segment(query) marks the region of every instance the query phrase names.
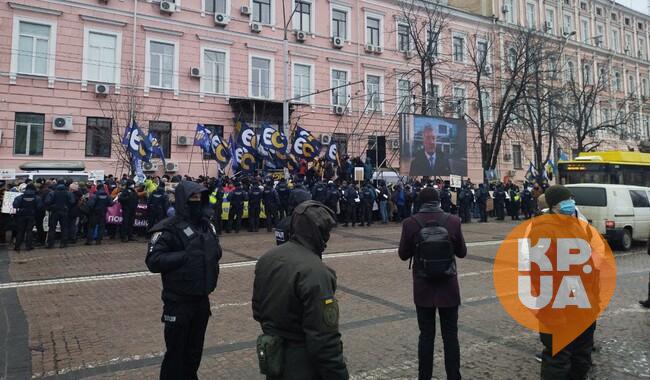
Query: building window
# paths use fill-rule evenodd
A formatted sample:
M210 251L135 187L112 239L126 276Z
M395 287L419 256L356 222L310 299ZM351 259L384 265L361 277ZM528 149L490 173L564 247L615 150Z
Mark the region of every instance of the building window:
M204 124L204 127L211 131L212 134L216 134L217 135L221 138L223 139L223 131L224 125ZM204 151L203 155L203 159L208 160L216 160L216 155L213 153L205 153Z
M627 55L633 55L632 37L631 35L626 33L625 36L625 42L624 53Z
M205 2L205 12L212 13L217 13L228 14L227 1L228 0L204 0Z
M369 111L381 111L381 77L374 75L366 75L366 87L367 109Z
M48 75L50 71L49 66L50 56L53 52L50 51L50 43L52 26L48 25L19 21L19 27L17 73L37 75Z
M87 54L85 58L87 74L87 80L99 82L115 83L118 80L116 74L119 63L119 58L117 54L117 36L114 34L106 34L98 32L89 31L87 35Z
M427 85L427 110L426 114L433 116L438 115L439 109L439 85L435 84L431 85Z
M201 81L203 85L203 91L208 93L225 94L226 92L226 53L218 51L204 50L203 55L203 74L201 77Z
M336 144L339 157L343 157L343 156L347 155L347 149L348 135L344 133L333 133L332 137L332 141Z
M567 64L566 80L569 81L574 81L575 75L575 69L574 64L572 61L568 61Z
M348 75L347 71L341 70L332 69L331 75L332 77L332 105L346 106L348 99L348 86L347 88L348 80Z
M589 26L589 20L585 19L581 19L581 33L582 39L584 43L588 44L591 38L590 39Z
M453 91L454 99L453 98L454 105L454 109L453 118L464 118L465 114L465 89L458 87L454 87Z
M332 8L332 37L337 37L341 38L345 41L347 38L347 18L348 12L337 8Z
M618 53L619 51L619 34L618 30L614 29L613 28L611 32L611 36L610 49L611 49Z
M454 36L453 39L453 58L454 62L464 62L465 58L464 57L464 37L458 36Z
M536 7L534 3L527 3L526 6L526 16L527 26L532 29L536 28Z
M580 5L580 9L584 11L588 10L587 9L587 3L585 2L581 2Z
M489 62L488 49L488 45L487 41L478 41L477 44L477 63L481 65L490 63Z
M583 80L585 84L590 85L592 84L592 80L591 65L587 64L586 63L583 67Z
M648 95L648 92L647 79L645 78L643 78L641 82L641 95L645 97L649 96Z
M266 24L271 24L271 0L253 0L252 5L253 3L253 21L256 22Z
M380 39L381 21L379 18L371 17L366 17L366 43L375 46L381 46Z
M398 51L402 52L406 52L411 49L410 42L410 29L408 24L403 24L399 23L398 26L398 36L397 40L398 44Z
M112 118L94 117L87 117L86 134L85 157L103 157L110 158L111 154L112 136Z
M602 16L603 12L602 14L602 8L598 7L596 7L596 15L598 16Z
M311 2L303 0L295 0L295 13L293 17L294 29L307 32L311 32L311 20L312 6Z
M545 31L545 32L549 33L554 34L555 19L554 18L554 10L549 8L546 9Z
M165 158L171 158L171 135L172 123L163 121L149 121L149 132L153 132L157 136L159 144L162 147Z
M616 21L617 19L617 14L615 13L611 13L611 20Z
M622 89L621 77L621 73L619 72L615 72L614 77L614 90L617 91L621 91Z
M515 7L515 0L504 0L504 9L507 10L506 15L505 13L506 21L511 24L515 22L515 16L516 12Z
M625 17L624 22L626 26L630 26L631 24L631 19L629 17Z
M271 84L272 80L271 65L271 60L266 58L252 57L251 60L251 96L256 97L269 99L272 96L271 91L272 89Z
M170 89L174 88L174 53L175 47L173 44L151 41L150 44L150 86L159 88Z
M573 23L572 16L570 15L565 14L564 17L563 31L563 35L568 36L570 35L573 30Z
M598 47L603 47L604 38L605 38L604 30L604 26L601 24L597 24L596 27L596 36L594 37L595 45Z
M511 71L515 71L517 63L518 54L516 49L512 48L508 48L508 66Z
M44 114L26 113L15 113L15 129L14 150L14 154L21 155L42 155L43 151L44 131Z
M512 145L512 152L513 168L516 169L522 169L522 154L521 145L515 144L516 145Z
M428 56L437 57L438 55L438 31L434 30L434 27L430 24L428 29L427 27L427 54Z
M488 91L481 91L482 113L482 117L485 122L491 121L492 109L491 100L490 95Z
M411 84L409 80L403 79L399 79L397 84L398 90L398 102L399 112L410 112L412 107Z
M638 41L638 58L643 59L645 59L645 49L644 38L639 38Z
M311 93L311 66L302 64L294 64L293 69L293 93L294 101L302 103L311 103L311 96L308 95Z
M636 82L633 75L629 75L628 78L628 92L630 95L634 95L636 91Z

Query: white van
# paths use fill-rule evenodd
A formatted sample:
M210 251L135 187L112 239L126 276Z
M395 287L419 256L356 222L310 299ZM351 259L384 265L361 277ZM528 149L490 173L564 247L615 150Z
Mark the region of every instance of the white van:
M572 193L579 209L589 221L611 244L615 244L624 250L630 250L633 240L647 240L650 233L650 188L638 186L605 184L571 184L566 186Z

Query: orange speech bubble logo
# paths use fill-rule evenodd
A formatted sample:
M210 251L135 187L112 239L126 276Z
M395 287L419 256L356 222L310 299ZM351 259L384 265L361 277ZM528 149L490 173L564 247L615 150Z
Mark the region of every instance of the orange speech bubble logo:
M493 269L493 280L497 296L508 314L521 325L532 330L552 335L552 351L554 355L570 343L593 323L608 305L616 287L616 263L610 247L597 230L584 221L574 217L554 214L540 216L520 224L511 231L498 250Z

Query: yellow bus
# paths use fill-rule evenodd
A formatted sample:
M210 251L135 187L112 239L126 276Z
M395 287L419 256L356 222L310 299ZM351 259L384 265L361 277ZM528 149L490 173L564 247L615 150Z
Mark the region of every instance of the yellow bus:
M570 161L558 161L559 181L563 184L593 183L606 184L615 184L632 185L650 187L650 153L619 151L609 151L607 152L583 152L577 157Z

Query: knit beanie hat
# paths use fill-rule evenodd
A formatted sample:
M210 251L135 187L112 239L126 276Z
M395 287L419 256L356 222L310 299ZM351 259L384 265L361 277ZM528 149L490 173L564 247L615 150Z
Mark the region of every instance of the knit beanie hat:
M546 202L550 208L554 206L563 201L571 198L572 194L566 187L562 185L557 184L548 188L544 193Z

